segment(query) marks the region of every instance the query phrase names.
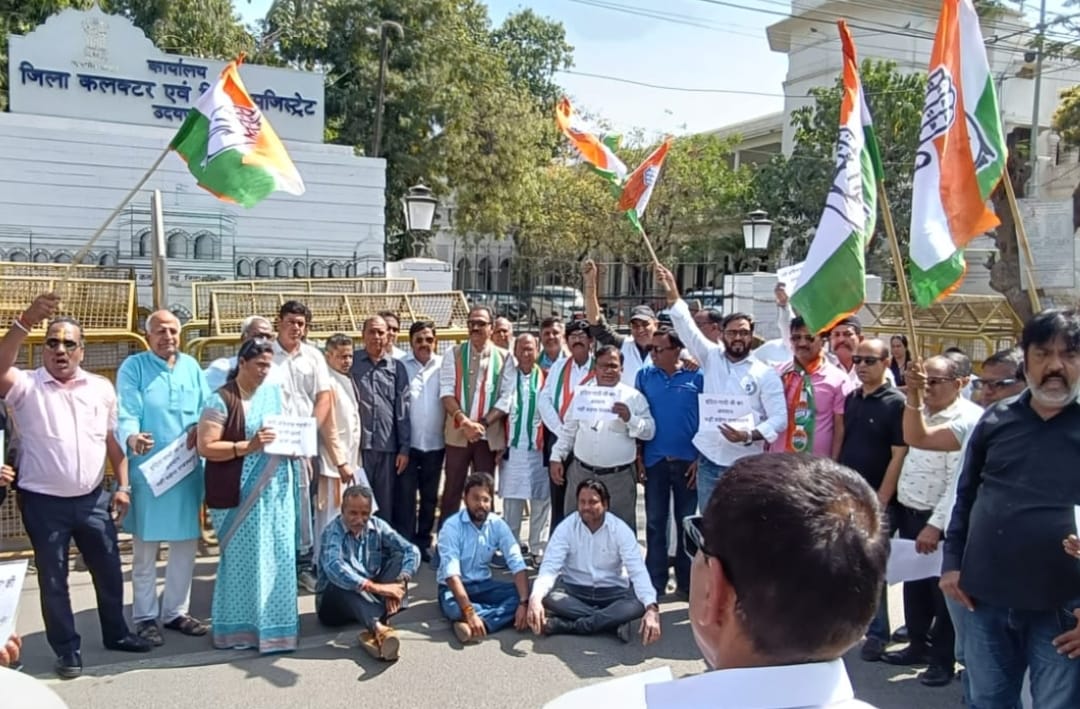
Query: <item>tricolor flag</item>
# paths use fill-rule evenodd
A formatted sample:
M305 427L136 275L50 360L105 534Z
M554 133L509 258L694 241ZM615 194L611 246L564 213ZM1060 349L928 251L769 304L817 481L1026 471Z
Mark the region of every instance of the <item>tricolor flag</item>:
M990 72L978 16L970 0L944 0L930 62L919 146L916 157L910 238L911 275L913 298L920 307L926 307L958 288L966 269L962 250L972 239L997 226L1000 222L986 203L1004 173L1007 156L992 76Z
M170 144L170 148L184 159L199 185L220 199L251 207L278 190L301 196L305 190L304 183L275 132L247 92L238 74L238 61L232 61L222 72L217 82L201 95Z
M626 212L628 219L641 234L645 234L641 221L660 173L661 168L671 143L670 137L642 162L627 179L623 188L618 204L618 210Z
M840 113L840 124L833 178L824 209L797 284L791 296L792 307L805 319L809 330L814 333L826 331L837 322L860 308L865 300L865 250L875 227L877 211L877 183L883 177L878 149L858 70L855 47L845 22L841 19L838 23L843 49L843 92Z
M557 126L571 142L584 160L592 166L594 170L611 183L620 187L627 176L627 167L615 154L614 150L618 143L618 136L608 136L603 139L588 131L581 125L569 100L564 97L557 104L555 113Z

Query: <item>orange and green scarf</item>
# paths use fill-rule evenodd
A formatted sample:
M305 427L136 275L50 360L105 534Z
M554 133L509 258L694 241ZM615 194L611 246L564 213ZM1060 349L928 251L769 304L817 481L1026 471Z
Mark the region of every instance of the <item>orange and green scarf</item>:
M545 375L540 365L535 365L528 378L528 387L523 393L522 380L527 378L518 370L516 380L516 405L519 410L514 424L512 437L508 435L511 448L520 448L527 444L527 450L543 450L543 427L539 425L537 405L539 393L544 383ZM535 437L529 432L535 431ZM527 442L523 442L523 433ZM509 430L509 420L507 424Z
M787 366L781 374L788 414L788 424L784 435L782 452L793 452L797 453L813 451L816 419L816 413L812 375L822 367L826 359L822 356L808 367L804 367L797 359L792 364Z
M471 352L471 344L467 341L458 346L458 358L455 375L455 397L470 419L475 421L479 420L491 410L497 397L498 383L504 363L503 353L496 347L492 346L488 363L478 375L479 391L474 400L468 375ZM455 427L460 425L455 421Z
M556 382L555 397L555 407L558 412L560 420L564 420L573 398L575 386L573 389L569 372L574 365L574 360L568 357L560 372ZM580 386L587 383L595 377L595 360L590 356L588 372L576 386Z

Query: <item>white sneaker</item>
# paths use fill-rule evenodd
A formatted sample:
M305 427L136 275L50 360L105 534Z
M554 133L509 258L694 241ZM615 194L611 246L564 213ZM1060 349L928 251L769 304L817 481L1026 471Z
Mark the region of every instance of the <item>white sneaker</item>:
M310 593L316 593L317 580L316 576L309 570L302 570L298 576L298 585L302 588Z

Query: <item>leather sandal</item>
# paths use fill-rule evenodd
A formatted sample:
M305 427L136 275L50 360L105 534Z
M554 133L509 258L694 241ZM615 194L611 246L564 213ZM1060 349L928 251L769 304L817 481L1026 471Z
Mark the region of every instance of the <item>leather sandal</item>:
M196 637L206 635L210 628L208 624L202 622L189 615L183 615L177 617L162 626L165 628L177 631L185 635Z

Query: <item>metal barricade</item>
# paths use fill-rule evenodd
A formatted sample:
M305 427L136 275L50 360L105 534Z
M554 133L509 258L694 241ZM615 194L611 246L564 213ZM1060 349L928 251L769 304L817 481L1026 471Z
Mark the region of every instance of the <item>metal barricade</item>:
M390 294L415 292L418 287L415 278L267 278L258 280L202 281L192 283L192 303L195 320L206 320L210 313L210 293L218 291L263 292L322 293Z

